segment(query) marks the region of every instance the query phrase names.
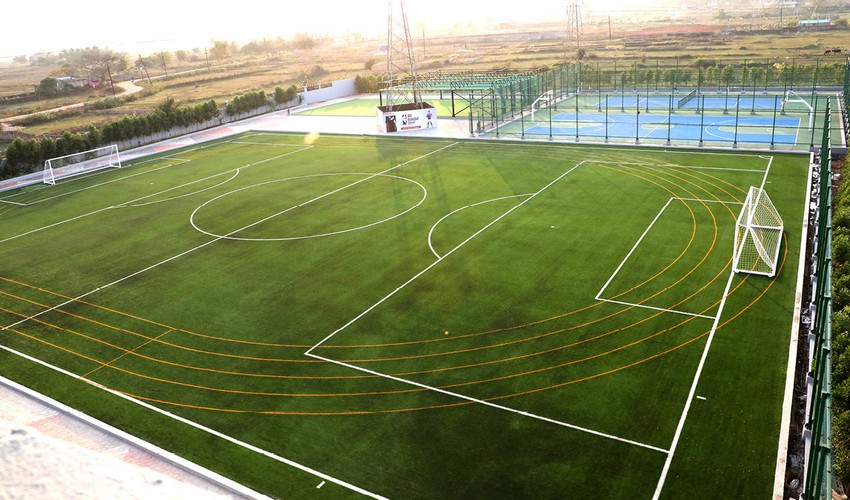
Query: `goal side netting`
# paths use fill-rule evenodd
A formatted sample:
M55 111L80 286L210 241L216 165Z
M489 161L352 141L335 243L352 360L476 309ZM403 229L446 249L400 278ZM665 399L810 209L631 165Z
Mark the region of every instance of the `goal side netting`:
M736 222L735 243L733 258L733 270L737 273L749 273L773 277L776 273L779 253L784 226L781 217L765 191L756 187L750 187L747 197Z
M43 184L55 185L58 180L106 168L121 168L120 156L117 145L112 145L45 160L43 175Z

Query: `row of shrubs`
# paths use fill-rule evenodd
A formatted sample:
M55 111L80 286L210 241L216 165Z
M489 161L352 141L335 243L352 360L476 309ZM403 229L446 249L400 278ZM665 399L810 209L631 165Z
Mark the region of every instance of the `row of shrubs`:
M105 124L100 128L90 124L83 133L66 131L58 138L46 137L26 140L18 137L6 149L6 161L0 170L0 179L26 174L40 167L46 159L67 155L99 147L103 145L164 132L176 126L184 127L209 121L218 116L221 110L213 99L193 106L179 107L173 98L168 97L152 113L133 116L126 115L119 120ZM249 112L269 104L264 91L251 91L236 97L228 103L225 109L229 116ZM286 89L277 86L273 95L274 103L281 104L294 101L298 96L298 88L294 85Z
M850 182L842 182L837 195L834 200L833 215L833 277L832 358L832 388L833 448L834 471L837 478L845 485L850 485Z
M186 126L207 121L219 115L219 109L215 101L211 100L190 107L178 107L173 98L168 98L159 105L155 111L147 115L125 116L120 120L108 123L100 128L90 124L84 133L66 131L58 138L46 137L27 140L18 137L6 148L6 163L0 177L7 178L26 173L42 165L46 159L66 155L99 147L103 144L107 144L166 131L176 126Z

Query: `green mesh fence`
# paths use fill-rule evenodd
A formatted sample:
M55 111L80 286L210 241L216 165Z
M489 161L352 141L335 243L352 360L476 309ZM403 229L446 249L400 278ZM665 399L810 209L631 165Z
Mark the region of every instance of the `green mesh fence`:
M803 499L824 499L832 497L833 472L831 443L832 437L831 416L831 326L832 304L832 190L831 145L829 133L824 133L821 144L818 221L815 238L816 249L815 254L816 265L813 298L814 315L811 334L814 338L810 372L811 390L806 427L807 464ZM825 122L830 119L828 103ZM825 123L824 131L830 127Z

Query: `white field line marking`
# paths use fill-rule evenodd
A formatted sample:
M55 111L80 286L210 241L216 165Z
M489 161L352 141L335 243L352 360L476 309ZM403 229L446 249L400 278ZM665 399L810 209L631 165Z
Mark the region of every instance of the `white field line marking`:
M219 237L236 241L291 241L309 239L341 234L357 231L388 222L404 215L421 205L427 197L427 189L420 183L412 179L395 175L351 172L329 173L307 175L274 180L248 186L225 193L209 200L196 208L190 216L190 223L194 229L204 234L214 237ZM275 238L247 238L228 236L223 236L203 230L197 226L194 220L195 214L206 205L218 199L243 190L277 182L282 182L299 179L317 177L340 176L346 175L361 175L373 178L377 176L407 181L417 185L422 191L422 198L414 205L401 212L381 220L357 227L348 229L320 234L300 236ZM271 217L275 217L311 202L306 202L297 206L289 208Z
M683 311L673 309L650 306L642 304L627 302L604 298L597 298L597 301L617 304L626 306L652 310L669 313L701 318L710 319L714 319L714 316L711 316Z
M1 349L75 379L81 380L104 391L147 409L227 441L276 461L290 466L320 478L324 480L341 486L368 497L378 499L385 499L383 497L331 476L240 440L175 414L102 385L98 383L81 377L69 371L8 347L0 344ZM72 409L76 414L85 415ZM91 422L87 417L84 421Z
M811 157L808 170L806 194L802 204L802 225L797 280L795 290L795 302L790 331L788 353L786 367L786 379L783 398L781 423L778 441L774 481L773 499L779 500L784 498L785 477L789 443L792 405L794 397L794 383L797 354L799 345L799 337L800 321L803 305L803 286L807 276L807 263L806 248L808 237L812 229L809 225L808 217L809 213L809 203L811 199L813 172L815 166Z
M615 151L626 152L633 155L637 152L632 148L628 148L609 146L590 146L562 144L534 143L535 146L528 145L529 148L536 147L543 149L580 149L585 151L590 150L596 150L608 152ZM758 153L745 153L741 154L710 151L686 151L674 149L669 150L665 149L651 150L652 154L668 153L673 154L701 155L716 156L753 157L763 157ZM489 149L500 146L516 149L520 147L523 143L510 141L512 142L498 142L478 145L473 143L469 145L485 147ZM788 153L795 154L803 154L798 152L789 151ZM584 160L587 161L601 161L599 160ZM722 167L716 167L724 170Z
M681 197L674 197L674 199L682 201L688 201L702 203L715 203L731 205L743 205L743 202L735 200L712 200L695 198Z
M229 178L218 184L206 188L181 195L159 200L143 203L121 204L115 207L139 207L171 201L201 193L224 185L236 178L240 174L240 169L237 168L233 175ZM218 176L223 175L228 172L214 175L165 190L158 193L146 196L135 201L155 196L193 184L207 180Z
M668 450L632 440L571 424L523 411L503 406L489 401L474 398L461 394L430 386L417 382L378 372L354 365L316 355L307 351L306 355L310 357L356 370L373 375L418 387L445 395L520 415L582 432L636 446L666 454Z
M127 161L128 167L136 167L143 164L163 160L171 160L180 162L164 166L159 168L133 175L140 175L150 172L154 172L163 168L167 168L191 161L193 160L181 158L167 154L163 156L158 156L158 153L154 152L149 155L156 157L138 160L139 157L135 157ZM237 140L231 140L213 141L209 143L196 145L195 147L184 146L174 149L180 149L182 154L193 152L214 147L220 144L231 143L241 143ZM108 172L108 170L94 172L87 176L76 177L66 180L59 184L66 184L90 178ZM27 193L21 192L12 195L5 199L0 199L0 202L19 196L48 188L46 185L37 189L28 191ZM277 146L303 147L305 144L293 144L255 143L260 145ZM262 135L276 135L274 134L249 134L245 137L250 137ZM36 201L25 205L29 205L42 202L48 199ZM113 180L112 182L128 178L133 176L129 176Z
M194 210L190 216L190 222L195 229L207 235L213 236L217 239L226 239L237 240L232 235L260 224L296 209L310 204L379 176L388 176L387 172L394 170L437 153L438 153L459 143L455 142L446 146L389 168L377 173L369 174L369 176L323 194L301 203L293 206L254 222L248 225L224 235L214 235L198 228L194 223L194 218L197 212L204 206L211 201L224 195L215 198L201 205ZM277 181L269 181L269 183Z
M660 496L676 450L688 413L694 398L698 383L708 354L724 308L735 273L731 271L724 291L723 296L709 334L692 383L683 411L681 415L664 465L652 500L657 500Z
M108 169L102 169L85 176L75 176L69 179L62 180L57 184L66 185L75 182L90 179L95 176L107 173L111 170ZM56 189L52 186L48 186L43 184L28 191L20 191L5 198L0 200L1 201L12 203L9 199L29 194L37 193L46 189ZM71 193L63 193L49 198L20 204L26 206L33 205L60 196ZM123 168L128 168L135 167L141 164L156 160L146 160L141 162L131 161L126 162L128 166ZM176 160L184 163L192 160L189 160L167 156L160 159ZM135 174L129 177L159 170L159 168ZM160 168L167 168L176 164L171 164ZM116 179L110 182L114 182L128 177L123 177L120 179ZM98 185L109 184L107 182ZM81 190L71 191L76 192Z
M580 162L562 174L545 186L518 204L508 210L453 248L444 255L420 271L394 290L339 328L331 333L308 350L305 354L310 354L315 349L348 327L373 310L404 288L427 272L447 257L459 249L490 227L515 210L531 200L555 183L585 163Z
M700 396L695 397L700 400L701 400L705 401L706 399L706 397Z
M744 169L736 168L714 167L687 165L665 164L651 164L644 162L625 162L615 161L593 160L587 160L587 163L593 163L610 164L634 166L649 168L669 168L695 170L712 170L736 172L742 172L763 173L765 169ZM762 156L758 157L768 159Z
M28 204L15 202L3 199L0 199L0 203L4 203L19 206L28 206Z
M673 201L691 201L703 203L742 204L736 201L710 200L706 200L694 198L689 198L671 197L660 210L656 216L650 223L634 245L615 270L597 294L595 300L628 306L642 308L664 312L708 319L713 319L716 317L706 315L666 308L655 307L642 304L615 300L602 297L604 292L626 263L655 224Z
M234 141L227 141L228 143L244 145L256 145L260 146L281 147L301 147L305 145L303 144L274 143L257 142L233 140Z
M18 238L54 227L85 217L96 214L103 211L127 205L159 194L197 182L197 180L182 185L175 188L170 188L162 191L124 202L120 204L107 207L62 221L38 228L0 240L0 244ZM200 180L205 180L225 173L237 171L291 155L312 149L313 146L307 146L307 147L263 160L230 170L209 176Z
M616 269L596 295L595 300L601 300L601 296L626 263L645 237L660 218L666 209L674 199L672 196L659 211L653 220L652 220L643 233L638 239L631 249L623 259Z
M25 236L48 229L70 222L102 212L114 208L112 207L105 207L100 209L68 219L22 233L8 237L4 239L0 240L0 244Z
M30 320L52 311L58 309L75 302L88 296L139 275L174 260L189 254L232 235L261 223L269 219L274 216L270 216L232 231L225 235L210 240L137 271L63 302L34 314L5 327L6 328L13 328ZM452 146L458 143L454 143L398 165L386 170L388 171L408 164L412 162L426 157ZM291 152L280 156L285 156L293 153ZM318 199L327 195L323 195L314 199ZM106 210L112 207L108 207L101 210ZM308 147L303 150L311 149ZM262 162L258 162L253 165L255 165Z
M766 183L767 179L774 157L770 156L768 159L768 164L764 172L764 174L761 185L760 184L760 189L764 190L764 187Z
M186 159L174 159L179 161L175 163L171 163L154 169L136 173L125 176L89 186L61 193L45 198L37 200L27 204L28 206L37 204L76 193L99 187L124 180L144 175L187 163L191 161ZM78 176L67 182L59 182L58 185L63 185L68 183L85 179L89 179L94 175L111 172L109 169L104 169L99 172L86 176Z
M521 197L527 197L533 195L530 193L528 194L523 194L503 197L479 202L462 207L450 212L438 220L430 229L428 235L428 245L432 252L438 259L442 258L436 251L432 243L432 236L435 229L439 224L449 217L465 209L470 208L492 202Z
M326 483L327 482L323 480L323 481L318 484L316 488L317 489L319 489L323 487Z
M665 449L574 425L489 402L427 385L374 371L354 365L322 357L312 353L312 351L354 323L431 269L439 263L490 227L508 215L540 194L548 188L585 163L581 162L562 174L545 186L515 206L508 210L468 238L394 290L344 325L336 330L305 352L306 356L346 367L366 373L440 393L446 395L543 421L601 437L618 441L667 454Z

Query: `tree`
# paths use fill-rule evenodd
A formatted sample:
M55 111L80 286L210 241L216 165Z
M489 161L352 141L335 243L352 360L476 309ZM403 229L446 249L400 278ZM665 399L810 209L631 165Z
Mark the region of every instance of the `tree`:
M317 43L315 39L304 33L296 33L292 40L292 45L295 49L302 50L310 50L316 47Z
M96 78L106 82L109 78L109 75L117 72L122 71L128 67L127 56L123 53L116 52L110 49L101 49L96 46L83 49L73 49L64 51L59 55L64 57L66 63L71 71L79 74L79 76Z
M36 89L36 93L40 95L47 96L51 96L57 94L58 90L58 82L56 78L51 77L47 77L42 79Z
M222 61L230 57L230 46L229 42L225 41L217 40L212 40L212 46L209 51L209 56L215 60Z

